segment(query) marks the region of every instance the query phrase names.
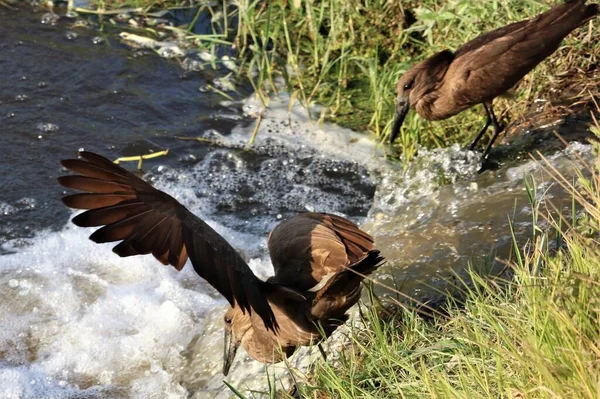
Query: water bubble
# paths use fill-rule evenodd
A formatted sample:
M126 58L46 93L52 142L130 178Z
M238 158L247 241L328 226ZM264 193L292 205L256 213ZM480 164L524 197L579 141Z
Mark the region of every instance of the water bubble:
M28 98L28 96L24 94L20 94L20 95L15 96L15 100L18 101L23 102L27 100Z
M51 132L55 132L59 130L59 128L56 124L50 123L39 123L36 125L36 129L38 130L46 133Z
M201 51L203 52L199 52L198 55L199 56L201 60L208 62L212 62L216 59L214 55L207 51Z
M0 203L0 214L5 215L9 215L14 213L15 212L15 208L11 205L6 203Z
M10 279L8 283L9 287L13 288L17 288L19 285L19 284L18 280L14 279Z
M92 39L92 43L95 45L97 45L105 43L106 39L102 37L98 36L97 36L93 38Z
M65 37L69 40L74 40L78 38L78 34L75 32L71 31L67 31L65 35Z
M158 54L160 57L167 58L172 58L181 57L185 56L185 52L180 48L177 46L173 45L171 46L166 46L162 47L158 50Z
M180 162L185 163L194 163L197 161L197 157L195 155L191 154L185 154L187 155L183 155L179 160Z
M13 112L11 112L7 114L8 119L9 118L11 118L15 117L16 114Z
M19 206L19 210L28 209L33 209L37 207L37 203L35 199L33 198L22 198L15 202L17 203L15 204Z
M51 12L43 15L40 22L43 24L52 25L56 25L57 21L61 18L56 14Z
M37 87L40 88L44 88L48 86L49 85L45 82L44 81L40 81L39 83L38 81Z
M127 22L130 18L130 14L128 13L123 12L116 15L115 19L120 22Z

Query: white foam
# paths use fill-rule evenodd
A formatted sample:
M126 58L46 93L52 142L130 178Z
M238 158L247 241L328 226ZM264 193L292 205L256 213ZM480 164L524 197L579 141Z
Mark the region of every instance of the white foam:
M371 214L383 212L392 215L397 213L409 204L432 201L439 193L440 187L450 183L475 177L480 165L480 154L475 152L460 149L459 144L448 147L430 150L420 148L418 156L411 162L407 169L402 169L400 165L382 170L380 183L377 188Z
M207 312L226 303L215 290L197 276L189 264L180 272L160 264L151 256L121 258L111 252L112 244L95 244L87 238L93 230L75 227L69 223L60 232L41 232L15 253L0 257L0 318L3 322L0 331L0 351L2 362L0 372L0 397L15 397L22 398L86 396L111 391L110 397L140 397L182 398L187 395L177 376L187 361L182 353L193 337L203 331L203 321ZM203 215L213 207L210 201L196 196L193 184L188 180L193 174L166 172L158 181L158 185L185 203L192 212ZM206 217L207 222L242 252L265 253L255 248L263 246L265 238L238 232ZM270 261L254 259L250 264L264 278L273 273Z
M90 231L68 227L59 233L45 233L32 240L31 245L18 253L0 257L0 311L3 321L3 327L0 332L0 347L4 364L22 367L20 374L34 373L37 377L26 377L45 381L45 391L61 396L65 388L58 383L65 379L71 386L85 389L92 385L121 385L124 380L134 381L146 377L145 373L154 367L157 371L178 367L182 360L179 354L194 334L202 328L202 319L206 311L215 305L215 299L204 293L190 267L179 274L170 268L163 267L150 257L137 257L122 259L112 253L109 245L97 245L86 239ZM179 384L171 379L165 382L162 393L177 388ZM36 397L31 390L23 390L20 397Z
M37 201L33 198L24 197L18 200L13 203L9 203L0 201L0 216L5 215L3 216L12 215L22 211L32 209L37 207Z
M256 117L260 114L262 118L256 137L255 145L260 145L275 141L284 145L292 151L301 152L308 148L318 151L321 157L355 162L371 170L375 170L385 165L382 148L366 135L358 133L331 123L319 121L321 107L312 104L309 112L297 99L290 107L290 96L281 92L279 96L271 98L267 107L263 105L258 97L254 95L247 98L243 104L244 113L248 116ZM254 127L239 127L233 129L230 139L233 143L246 144Z

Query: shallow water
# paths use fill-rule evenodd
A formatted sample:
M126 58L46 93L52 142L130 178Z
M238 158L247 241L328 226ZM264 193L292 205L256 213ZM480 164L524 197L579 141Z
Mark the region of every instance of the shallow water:
M261 107L242 85L235 101L227 101L217 93L201 90L227 71L184 72L178 61L161 59L152 52L131 50L114 34L103 35L91 28L74 30L72 20L63 18L55 25L41 24L42 13L13 12L0 8L0 67L4 78L0 99L0 121L4 138L0 164L0 307L0 398L105 397L171 398L228 396L221 380L221 316L225 301L187 267L180 273L147 257L120 259L110 251L111 245L97 245L86 239L92 230L76 228L67 221L72 214L59 201L64 192L54 181L63 171L57 161L74 156L80 147L115 157L169 148L168 156L144 162L145 177L187 205L191 210L205 219L240 251L258 275L265 278L272 271L265 244L267 232L282 219L304 210L339 213L363 224L389 261L377 278L386 284L394 278L408 295L426 296L450 271L463 269L469 262L508 256L510 251L509 216L514 217L516 232L522 242L531 235L531 213L524 194L523 176L535 172L539 197L565 207L569 199L529 162L478 175L478 156L455 147L437 151L423 151L408 173L383 160L381 150L364 136L332 125L311 123L305 111L297 105L288 113L288 98L273 100L262 121L255 146L244 150ZM266 389L264 367L241 354L228 380L240 388ZM551 158L560 170L569 171L577 153L588 158L590 148L576 144ZM204 137L216 141L216 145L180 139L176 136ZM292 364L306 368L305 349L292 359ZM280 365L268 369L279 377L285 374ZM454 184L439 186L440 175Z

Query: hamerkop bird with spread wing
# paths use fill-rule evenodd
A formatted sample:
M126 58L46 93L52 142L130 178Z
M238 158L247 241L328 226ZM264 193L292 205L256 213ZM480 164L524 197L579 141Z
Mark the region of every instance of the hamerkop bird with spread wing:
M105 158L93 153L81 151L80 158L63 160L61 165L81 175L62 176L58 180L61 185L86 192L64 196L63 201L68 207L88 210L72 218L73 223L82 227L104 226L93 233L89 238L98 243L121 241L112 250L121 257L150 253L161 262L181 270L189 257L196 272L220 292L232 305L225 315L225 347L223 373L227 375L239 344L243 346L251 357L262 362L278 362L290 355L296 347L314 344L322 340L322 331L328 336L347 319L345 312L359 300L363 278L377 268L383 260L373 245L372 237L344 218L323 213L303 213L279 224L269 235L268 246L275 272L274 276L265 281L258 279L242 258L227 241L202 220L193 214L172 197Z
M487 117L485 124L469 148L474 149L477 143L491 124L494 130L493 136L484 153L485 157L501 131L492 108L493 99L506 92L538 64L556 50L566 35L599 13L598 4L585 5L586 0L568 0L533 19L513 23L495 30L482 34L461 47L455 52L444 50L415 65L398 80L396 111L391 133L391 143L397 136L410 107L414 108L419 115L428 120L441 120L455 115L477 104L483 104Z

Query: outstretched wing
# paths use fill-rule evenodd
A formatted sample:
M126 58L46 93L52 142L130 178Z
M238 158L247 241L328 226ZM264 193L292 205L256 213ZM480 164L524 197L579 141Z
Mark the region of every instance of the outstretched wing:
M170 195L154 188L150 184L107 159L94 153L83 151L79 153L82 159L68 159L61 162L63 166L79 174L59 177L58 181L62 186L86 192L65 196L62 200L68 207L88 210L73 218L73 223L82 227L103 226L91 235L90 239L98 243L121 241L112 250L121 257L150 253L165 265L170 264L180 271L189 257L196 272L222 294L233 307L235 303L244 311L256 312L262 319L267 328L275 331L278 326L265 294L269 287L256 277L245 262L229 243L207 224L190 212Z

